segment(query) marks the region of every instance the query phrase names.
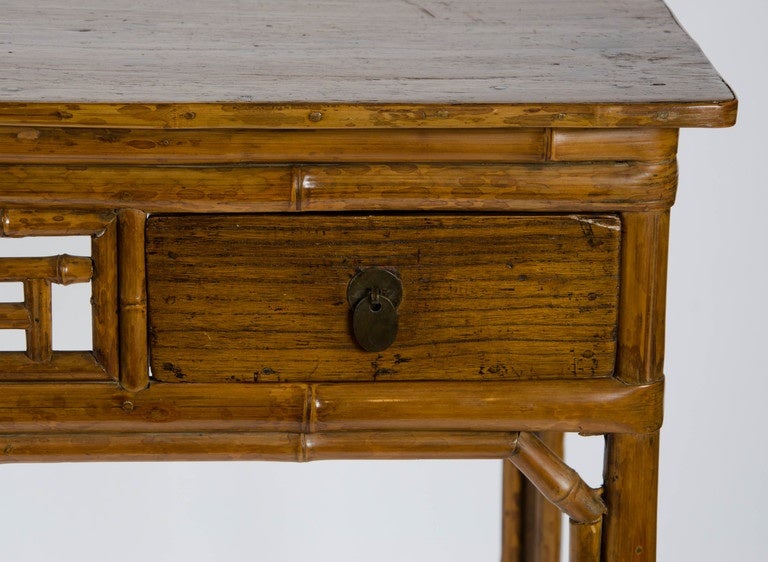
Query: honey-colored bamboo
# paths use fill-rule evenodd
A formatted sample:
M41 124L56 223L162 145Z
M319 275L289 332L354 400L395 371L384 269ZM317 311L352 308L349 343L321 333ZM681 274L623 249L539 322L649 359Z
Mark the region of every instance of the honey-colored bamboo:
M138 461L173 460L261 460L302 462L322 460L369 459L492 459L505 457L514 446L518 434L497 432L486 433L424 432L377 432L323 433L310 435L271 432L253 433L210 432L204 435L184 433L156 433L146 434L124 433L66 433L41 436L28 434L0 435L0 462L83 461L131 460Z
M647 213L625 213L622 218L623 231L622 284L619 320L619 347L616 377L631 386L663 379L664 325L669 212L652 212ZM604 477L605 487L604 498L609 510L604 520L603 555L606 560L631 560L652 562L655 558L656 540L658 465L659 446L658 432L639 435L608 435L606 442Z
M26 306L22 303L0 303L0 329L20 329L25 330L29 328L31 324L29 312Z
M503 468L502 477L503 481L502 494L502 535L501 562L527 562L523 556L524 538L525 506L523 500L523 494L524 478L519 471L507 457L503 461Z
M605 485L604 499L608 507L603 530L604 560L627 560L653 562L656 558L656 543L659 433L644 435L609 435L606 440L606 449L604 477Z
M365 459L497 459L506 457L514 448L518 436L518 432L450 432L428 431L354 431L350 432L325 432L303 435L304 449L301 460L309 461L320 460Z
M117 222L115 214L111 213L105 217L111 220L103 224L102 231L93 235L91 243L91 252L94 269L92 285L92 332L93 354L113 380L117 380L119 376L118 303L118 243Z
M529 164L511 164L506 166L436 165L423 165L415 167L395 165L302 166L302 210L325 211L378 210L384 211L419 210L530 211L614 211L626 209L666 209L674 202L677 173L676 161L659 162L609 162L553 163L545 166Z
M241 129L228 130L108 129L24 128L0 126L0 163L99 164L128 162L134 165L163 164L198 164L302 162L306 163L395 162L506 162L646 160L653 161L673 159L676 151L677 129L593 129L497 128L463 129L394 129L384 133L373 129L264 131Z
M43 437L28 434L0 435L0 462L79 461L133 460L240 460L305 461L356 459L430 459L503 458L513 447L518 433L386 432L373 432L305 435L290 433L241 433L214 432L204 435L173 433L136 434L129 433L77 434L54 434Z
M610 212L669 208L674 201L677 175L676 161L659 162L587 162L571 163L487 165L460 164L356 164L281 166L230 166L165 167L0 165L0 204L52 208L91 207L95 209L140 208L148 212L283 212L294 211L411 210L537 212Z
M573 469L568 466L531 432L521 432L518 438L517 446L510 456L512 462L537 488L548 500L557 506L573 520L583 523L592 523L602 516L606 508L600 497L599 492L590 488Z
M603 519L601 518L592 523L578 523L571 520L569 527L569 562L601 562L601 547L602 527Z
M620 301L619 324L619 342L616 377L630 384L654 381L663 376L665 328L667 253L669 230L669 211L645 213L623 213L622 218L622 234L623 238L621 266L622 287Z
M13 413L13 420L7 422L0 416L0 432L83 431L97 423L105 429L128 431L214 431L286 431L312 433L336 431L391 430L489 431L542 430L605 432L629 432L656 428L660 425L662 383L646 387L628 387L612 379L593 380L422 383L351 383L309 385L301 383L229 384L214 383L206 384L153 383L147 391L135 395L115 385L7 384L0 395L0 410ZM122 409L125 401L132 404L129 412Z
M385 419L388 429L435 429L508 430L513 429L538 431L545 430L597 433L610 432L614 433L656 431L661 422L662 383L646 386L627 386L611 378L580 381L556 380L485 382L442 382L438 385L425 382L316 384L316 397L311 410L310 431L328 431L377 429Z
M549 145L548 160L567 162L612 160L617 161L645 160L652 161L672 160L676 157L678 129L641 129L635 128L609 129L582 129L550 128L551 139Z
M90 281L93 274L93 266L90 258L63 255L35 258L0 258L0 278L4 281L12 281L21 282L33 279L43 280L49 283L56 283L64 285L75 283L81 283Z
M126 433L85 432L72 434L26 434L0 435L0 463L24 462L145 461L253 460L276 461L299 461L302 449L300 434L267 432L257 433L237 433L217 432L204 434L190 433L156 433L152 434Z
M35 384L60 382L107 381L108 377L100 363L96 360L91 352L85 351L53 351L50 360L44 363L35 362L24 352L16 352L2 351L0 355L0 363L2 367L0 374L0 382L5 383L14 382ZM15 407L5 402L0 409L6 408L11 411L15 408L23 409L31 406L20 398ZM50 402L43 400L40 407L49 411L56 406Z
M71 382L65 385L47 382L25 383L4 383L0 397L0 411L13 416L0 416L0 433L75 433L92 431L95 424L104 432L174 432L179 433L198 432L284 432L299 433L308 431L306 410L312 393L307 385L297 384L253 385L231 384L201 384L153 383L148 390L136 393L123 389L116 383L99 384ZM387 423L381 422L380 429L387 429Z
M136 391L144 389L149 384L148 365L147 330L146 269L144 257L144 232L146 213L136 210L122 210L118 216L118 258L120 359L120 383L125 390Z
M523 495L522 499L524 508L523 535L524 562L560 562L561 530L562 514L559 508L540 492L530 480L526 479L523 484ZM538 439L558 458L564 458L564 441L563 434L559 432L539 432Z
M109 211L70 210L13 208L0 210L0 224L2 224L2 235L9 237L44 236L97 235L101 233L107 224L114 220L114 213Z
M24 281L24 301L30 315L30 325L26 331L26 354L33 362L42 363L50 361L52 353L52 296L50 280L36 278Z
M97 164L129 162L133 165L164 164L199 164L309 162L320 163L351 162L540 162L546 159L546 129L509 128L503 129L397 129L384 134L375 130L286 130L277 132L260 130L212 130L84 129L0 127L0 163Z
M87 433L54 433L43 436L23 433L13 434L0 434L0 462L79 461L132 460L210 460L247 459L303 462L321 460L368 459L493 459L506 457L515 449L518 432L433 432L427 431L405 432L356 432L307 434L264 432L257 433L220 431L205 434L165 432L157 433L105 432L96 435Z

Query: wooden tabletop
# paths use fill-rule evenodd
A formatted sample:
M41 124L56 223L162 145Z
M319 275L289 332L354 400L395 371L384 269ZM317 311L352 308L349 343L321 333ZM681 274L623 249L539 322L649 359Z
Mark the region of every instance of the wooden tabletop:
M735 121L735 96L660 0L312 0L83 0L76 2L4 0L0 28L0 124L198 127L408 127L589 126L727 126Z

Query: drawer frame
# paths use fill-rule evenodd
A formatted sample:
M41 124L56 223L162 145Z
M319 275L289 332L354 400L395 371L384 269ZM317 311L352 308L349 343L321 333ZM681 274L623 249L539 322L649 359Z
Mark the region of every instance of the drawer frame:
M117 330L109 351L111 380L90 383L85 370L49 377L40 369L28 382L0 355L0 446L3 462L94 460L256 459L302 461L335 458L505 458L505 512L514 513L524 484L513 464L558 507L548 508L538 498L525 508L524 532L510 515L504 517L504 553L514 553L521 535L557 537L558 509L570 514L578 559L593 560L600 552L635 552L638 544L653 558L658 456L658 432L662 422L665 289L669 213L676 191L676 129L497 129L490 131L401 131L391 143L387 131L336 131L303 139L302 132L218 129L209 135L203 130L123 130L115 137L81 126L66 130L26 125L0 128L0 144L9 156L0 162L2 225L4 236L68 235L75 217L108 213L114 220L98 252L110 256L107 266L94 257L95 275L109 275L108 289L115 294ZM149 213L305 213L316 212L388 212L619 213L622 223L617 357L613 377L592 380L306 384L176 384L151 381L148 372L145 225ZM601 492L592 491L557 457L563 430L606 434L605 484ZM312 156L297 159L286 139L292 135L314 145ZM99 152L103 142L145 147L143 156L124 157L131 148ZM223 147L268 147L264 153L254 149L241 161ZM77 146L71 153L55 151L60 136L68 135ZM362 137L380 149L353 157ZM463 153L462 146L485 141L492 149ZM197 136L202 139L197 152L182 149ZM559 501L567 489L580 490L573 501ZM101 363L106 355L94 350L83 353ZM106 234L92 230L95 241Z

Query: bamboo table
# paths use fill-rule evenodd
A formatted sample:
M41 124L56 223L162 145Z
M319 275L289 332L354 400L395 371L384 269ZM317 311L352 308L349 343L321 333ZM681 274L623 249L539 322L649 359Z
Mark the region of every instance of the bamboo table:
M0 304L0 328L26 330L26 351L0 353L0 448L3 462L92 460L203 459L499 458L505 461L503 560L510 562L557 560L559 508L571 518L571 561L654 560L658 439L662 416L665 286L669 209L675 197L678 128L730 126L736 121L736 98L659 0L499 0L386 3L365 0L303 3L263 0L245 13L232 2L150 2L140 10L126 0L95 0L84 7L63 9L58 2L7 0L0 28L0 203L3 237L91 235L92 255L0 259L0 281L24 283L24 302ZM51 283L91 283L93 346L77 353L51 349ZM606 434L605 485L593 490L561 459L562 431Z

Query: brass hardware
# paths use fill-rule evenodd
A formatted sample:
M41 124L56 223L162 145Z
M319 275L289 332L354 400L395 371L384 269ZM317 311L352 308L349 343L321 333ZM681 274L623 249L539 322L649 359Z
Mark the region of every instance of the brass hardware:
M394 342L398 329L398 320L397 309L402 299L402 283L395 273L389 270L375 267L361 270L350 282L347 289L347 298L350 306L353 311L352 320L353 333L357 342L364 350L373 352L385 350Z

